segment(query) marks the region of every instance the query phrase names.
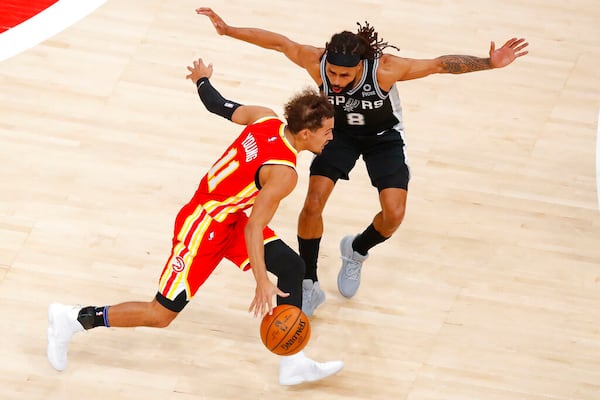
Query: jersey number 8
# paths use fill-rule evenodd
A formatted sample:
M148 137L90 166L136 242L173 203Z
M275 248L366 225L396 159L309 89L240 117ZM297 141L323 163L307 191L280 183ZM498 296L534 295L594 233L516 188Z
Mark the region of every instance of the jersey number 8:
M365 119L363 114L357 113L347 113L347 124L350 125L365 125Z

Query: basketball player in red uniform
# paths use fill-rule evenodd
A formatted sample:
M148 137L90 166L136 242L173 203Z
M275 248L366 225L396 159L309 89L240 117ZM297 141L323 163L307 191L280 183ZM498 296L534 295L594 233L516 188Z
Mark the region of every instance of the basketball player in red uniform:
M263 316L273 308L272 299L276 294L278 304L292 304L301 308L304 267L303 260L272 231L268 226L281 200L291 192L297 183L296 160L298 152L306 150L319 154L332 138L333 108L326 98L312 89L307 89L293 97L285 106L286 125L270 108L243 105L224 99L211 84L212 67L197 59L189 69L188 78L195 83L201 100L209 111L246 126L242 132L214 164L202 179L194 196L180 211L175 221L172 251L160 277L158 292L151 302L129 302L103 307L75 307L54 303L49 306L48 359L56 370L66 369L68 346L74 333L99 326L126 327L144 326L165 327L182 311L208 277L223 259L231 261L242 270L252 270L256 283L255 295L248 309L256 316ZM292 356L281 357L279 379L281 385L292 385L321 379L337 372L344 367L341 361L317 363L300 352ZM270 281L267 270L278 276L277 286ZM249 216L243 211L250 209Z
M324 48L297 43L280 34L256 28L229 27L210 7L200 7L195 12L209 17L218 34L232 37L264 48L278 51L307 72L335 107L334 140L312 161L308 191L304 205L299 217L298 230L299 251L306 264L306 273L303 285L303 311L310 316L325 299L325 293L319 286L317 274L317 260L321 238L324 230L322 212L338 179L347 179L359 156L363 158L372 184L378 191L381 208L363 232L341 238L340 246L342 263L337 280L338 290L344 297L353 298L359 287L363 263L368 257L370 249L390 238L404 219L410 173L406 160L402 111L396 82L416 79L439 73L459 74L505 67L528 52L523 50L529 45L524 39L511 38L499 49L491 42L488 58L465 55L446 55L431 59L411 59L383 53L384 49L392 46L378 38L378 33L367 23L359 28L357 33L346 31L334 34Z

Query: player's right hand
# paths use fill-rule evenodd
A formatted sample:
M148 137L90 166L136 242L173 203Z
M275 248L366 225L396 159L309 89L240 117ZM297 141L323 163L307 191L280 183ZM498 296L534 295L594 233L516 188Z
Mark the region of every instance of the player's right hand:
M249 308L249 312L253 312L255 317L259 316L262 318L266 314L272 312L273 306L273 296L288 297L290 293L285 293L276 286L275 286L268 278L257 283L255 292L255 296Z

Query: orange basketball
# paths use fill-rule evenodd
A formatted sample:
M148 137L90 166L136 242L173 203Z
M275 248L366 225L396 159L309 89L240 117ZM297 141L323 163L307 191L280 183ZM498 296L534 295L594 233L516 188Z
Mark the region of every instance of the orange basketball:
M267 314L262 320L260 328L260 333L262 341L268 350L278 355L292 355L302 350L309 341L311 329L308 317L303 313L301 309L295 306L287 304L283 304L274 308L271 315Z

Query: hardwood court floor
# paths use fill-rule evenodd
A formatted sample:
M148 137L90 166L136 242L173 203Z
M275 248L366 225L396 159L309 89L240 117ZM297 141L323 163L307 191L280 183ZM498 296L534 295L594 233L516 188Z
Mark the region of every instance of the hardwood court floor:
M600 230L595 171L596 126L600 107L600 9L595 1L380 1L374 0L290 2L270 0L221 2L110 0L92 15L47 41L0 64L0 399L222 399L597 400L600 392ZM223 263L180 317L168 329L97 329L73 338L68 369L57 374L46 361L46 312L49 302L102 305L151 298L169 250L173 219L213 160L239 131L238 127L205 111L186 75L186 68L197 56L215 64L214 84L226 96L241 102L279 107L293 92L310 83L308 76L280 55L217 35L208 21L192 11L201 4L214 7L231 25L257 26L283 33L298 41L322 46L335 31L356 29L355 21L369 20L384 39L401 48L400 55L425 58L458 53L486 56L491 39L499 45L512 36L528 38L530 54L505 69L458 76L440 75L398 84L403 100L409 159L413 171L406 219L394 237L374 250L364 269L362 287L350 302L338 295L335 280L339 265L338 244L342 236L364 229L378 209L377 198L360 161L348 182L339 183L326 209L319 277L329 297L313 318L313 338L306 353L319 360L342 358L347 366L337 377L291 389L277 385L277 358L265 351L258 337L258 322L246 313L254 291L253 277ZM272 226L294 248L297 215L305 193L310 155L300 157L300 186L283 204Z

